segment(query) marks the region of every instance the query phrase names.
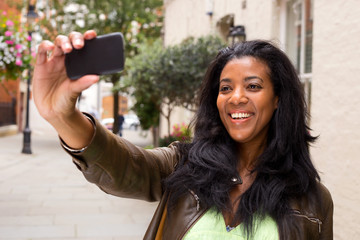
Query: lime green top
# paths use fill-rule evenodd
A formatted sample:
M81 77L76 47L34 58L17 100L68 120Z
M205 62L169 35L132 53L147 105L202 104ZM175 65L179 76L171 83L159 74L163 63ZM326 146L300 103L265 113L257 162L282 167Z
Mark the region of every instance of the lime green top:
M210 208L190 229L186 234L183 239L184 240L245 240L247 239L244 230L243 223L237 226L229 232L227 231L224 219L222 214L218 214L214 208ZM253 240L279 240L279 235L277 225L275 221L269 216L265 216L264 219L261 219L255 215L254 220L254 232L250 239Z

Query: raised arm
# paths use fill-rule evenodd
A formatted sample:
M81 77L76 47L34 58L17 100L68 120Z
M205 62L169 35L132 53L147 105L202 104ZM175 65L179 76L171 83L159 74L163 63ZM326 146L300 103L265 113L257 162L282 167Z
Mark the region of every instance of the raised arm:
M41 116L51 124L55 128L59 135L71 148L78 149L87 146L90 142L94 132L91 122L75 107L77 99L81 92L88 88L99 80L99 77L95 75L87 75L75 81L71 80L67 77L65 66L65 54L71 52L74 48L79 49L84 46L84 40L96 37L96 32L91 30L81 34L77 32L73 32L68 36L58 35L54 42L44 41L39 45L34 72L33 81L33 91L35 104Z

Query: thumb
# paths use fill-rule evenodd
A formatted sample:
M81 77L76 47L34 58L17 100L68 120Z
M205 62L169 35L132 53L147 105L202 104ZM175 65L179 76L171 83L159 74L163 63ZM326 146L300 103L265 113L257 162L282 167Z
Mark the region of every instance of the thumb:
M77 80L73 81L73 79L71 85L72 90L78 93L79 93L87 89L91 86L99 81L99 76L97 75L87 75L82 77Z

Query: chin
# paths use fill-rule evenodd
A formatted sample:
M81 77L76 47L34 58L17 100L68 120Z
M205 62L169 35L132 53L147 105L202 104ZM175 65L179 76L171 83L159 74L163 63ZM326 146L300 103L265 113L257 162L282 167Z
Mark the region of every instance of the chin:
M248 142L249 138L248 137L241 134L230 134L230 136L235 142L240 143L244 143Z

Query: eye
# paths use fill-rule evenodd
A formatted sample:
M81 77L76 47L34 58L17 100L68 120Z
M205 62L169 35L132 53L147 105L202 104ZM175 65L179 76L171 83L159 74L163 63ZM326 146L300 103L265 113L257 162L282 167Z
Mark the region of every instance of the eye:
M220 86L219 92L227 92L231 90L232 89L228 86Z
M256 84L249 84L247 87L248 89L253 90L259 90L263 88L259 85L257 84Z

